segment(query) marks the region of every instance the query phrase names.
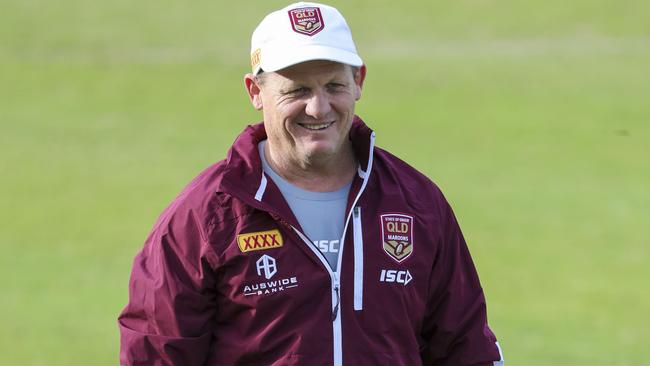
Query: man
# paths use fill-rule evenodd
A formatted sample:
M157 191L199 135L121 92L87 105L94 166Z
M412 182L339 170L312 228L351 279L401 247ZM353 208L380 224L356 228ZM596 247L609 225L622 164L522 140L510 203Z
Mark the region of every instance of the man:
M252 35L252 73L245 75L245 85L253 107L262 111L264 122L247 128L234 143L226 159L205 170L187 186L161 216L134 263L130 286L130 301L119 318L122 365L501 365L502 361L496 339L487 324L484 294L454 215L438 188L420 173L374 144L375 135L354 113L355 102L360 99L366 68L358 55L347 24L338 10L322 4L298 3L267 15Z

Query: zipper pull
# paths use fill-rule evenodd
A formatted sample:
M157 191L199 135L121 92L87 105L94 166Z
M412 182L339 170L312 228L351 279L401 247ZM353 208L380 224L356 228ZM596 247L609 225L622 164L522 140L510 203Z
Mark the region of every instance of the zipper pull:
M336 294L336 303L333 310L332 315L332 321L334 322L337 318L339 310L340 300L340 287L339 274L336 272L333 273L334 285L334 290Z
M337 282L334 289L336 293L336 304L333 310L332 317L332 318L333 323L336 319L337 318L339 309L340 301L339 286Z
M356 219L357 218L360 216L360 208L359 206L355 206L353 210L353 215Z

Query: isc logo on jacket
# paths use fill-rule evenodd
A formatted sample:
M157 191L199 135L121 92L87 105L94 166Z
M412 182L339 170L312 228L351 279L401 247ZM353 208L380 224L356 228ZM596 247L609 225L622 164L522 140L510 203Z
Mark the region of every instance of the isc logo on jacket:
M380 275L380 282L393 283L397 283L402 284L405 286L409 284L413 279L413 278L409 270L390 270L382 269Z
M323 253L338 253L339 251L340 240L336 239L334 240L314 240L313 242L316 247Z

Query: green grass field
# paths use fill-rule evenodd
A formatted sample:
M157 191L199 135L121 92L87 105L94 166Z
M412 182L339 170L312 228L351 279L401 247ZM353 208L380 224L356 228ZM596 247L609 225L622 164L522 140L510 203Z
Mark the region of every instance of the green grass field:
M490 322L504 350L507 365L650 365L650 320L650 238L650 2L638 0L516 1L467 0L426 2L332 1L348 18L369 71L358 113L377 131L377 142L425 172L441 186L454 206L470 246L488 298ZM117 365L117 316L127 299L127 285L131 262L160 211L200 169L222 158L239 130L261 117L249 106L241 78L248 69L249 35L264 13L287 4L276 0L225 4L207 1L111 2L3 0L0 9L0 317L0 365Z

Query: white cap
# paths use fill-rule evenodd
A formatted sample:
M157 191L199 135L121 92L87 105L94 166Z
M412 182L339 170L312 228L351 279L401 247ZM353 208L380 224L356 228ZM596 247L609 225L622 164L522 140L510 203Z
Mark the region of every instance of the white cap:
M251 41L251 62L253 74L257 75L261 69L265 71L276 71L303 62L314 60L328 60L361 67L364 63L358 55L350 30L344 18L338 10L330 6L316 3L298 2L269 14L263 19L253 33Z

